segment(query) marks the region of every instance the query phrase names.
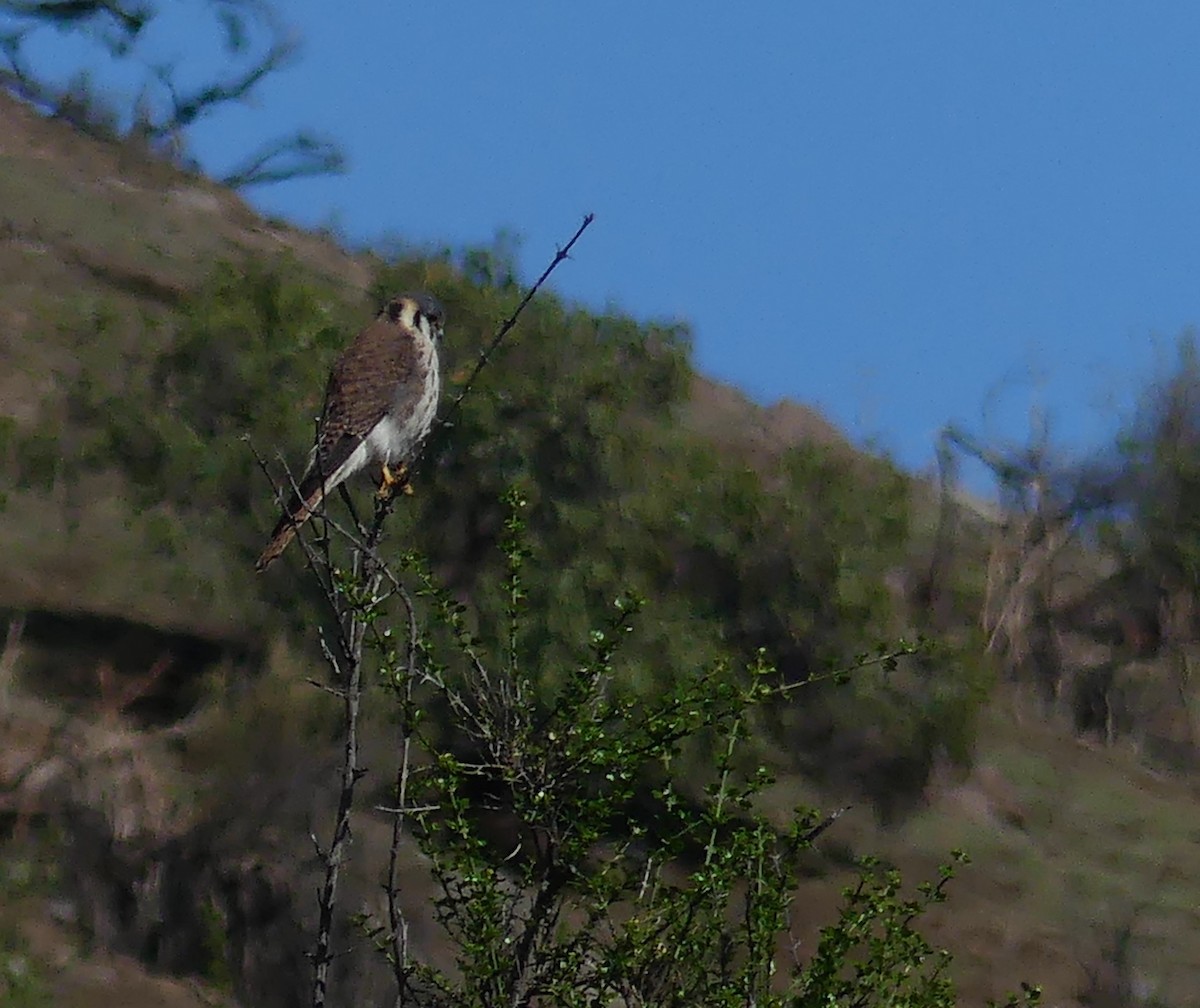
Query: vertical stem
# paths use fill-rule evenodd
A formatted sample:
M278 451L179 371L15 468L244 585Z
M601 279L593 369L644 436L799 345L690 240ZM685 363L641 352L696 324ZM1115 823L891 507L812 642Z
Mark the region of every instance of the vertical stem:
M719 827L724 820L725 812L724 806L729 794L729 786L733 757L738 744L742 717L735 718L730 728L725 754L720 761L721 774L718 788L715 798L713 824L705 851L704 866L711 866L717 846Z
M383 524L391 508L391 501L377 503L374 522L361 550L356 549L353 557L351 578L354 592L364 591L364 598L347 600L344 587L332 581L337 607L341 610L344 720L345 740L338 807L331 845L324 855L325 876L319 900L319 918L317 939L314 955L313 1008L324 1008L327 1000L330 968L333 956L331 942L340 873L351 838L351 815L353 810L356 784L363 772L358 765L358 722L361 702L364 640L377 600L381 576L374 553L382 535Z
M399 850L402 839L407 799L407 789L410 761L410 739L407 730L403 729L400 764L397 771L396 790L397 809L393 816L391 846L389 854L387 880L387 900L390 934L392 947L393 973L396 984L396 1006L402 1005L406 998L408 979L407 923L400 909L398 868Z
M362 689L362 647L365 622L352 611L348 625L346 659L349 673L344 686L344 719L345 741L338 808L332 842L325 858L325 876L320 899L320 912L317 940L314 956L313 1008L322 1008L326 1004L329 971L332 960L331 938L340 872L351 837L351 818L356 784L361 774L358 764L358 742L357 731Z
M411 598L403 587L398 587L397 591L403 603L407 618L407 652L400 698L399 741L400 757L396 772L395 795L396 806L393 814L391 842L388 861L386 889L393 972L396 988L395 1006L400 1008L408 998L408 955L407 924L399 900L399 852L406 820L411 759L413 683L418 657L418 629L415 609Z

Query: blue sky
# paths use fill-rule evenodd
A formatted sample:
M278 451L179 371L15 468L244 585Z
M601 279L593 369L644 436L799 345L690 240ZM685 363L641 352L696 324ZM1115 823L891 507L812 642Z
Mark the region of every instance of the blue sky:
M993 439L1022 440L1036 408L1060 444L1081 449L1109 437L1137 387L1170 355L1176 336L1200 315L1200 4L862 3L563 2L418 4L292 0L280 8L305 40L301 59L265 83L252 106L228 111L197 127L191 138L201 162L217 173L262 140L297 127L309 127L339 139L350 159L348 174L249 191L255 206L304 224L336 225L354 243L392 236L433 245L487 243L500 228L521 234L523 271L531 278L589 210L597 221L553 283L560 292L598 307L615 305L643 318L680 318L694 326L697 364L766 404L785 396L816 406L860 442L875 443L912 469L929 464L936 432L950 420ZM201 74L209 66L194 5L181 4L143 43ZM38 51L66 70L79 54L51 33Z

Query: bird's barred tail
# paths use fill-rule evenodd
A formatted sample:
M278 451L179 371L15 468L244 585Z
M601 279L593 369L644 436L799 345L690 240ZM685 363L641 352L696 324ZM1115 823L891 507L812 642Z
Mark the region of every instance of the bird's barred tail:
M325 489L319 480L311 489L301 485L300 493L295 496L274 529L270 540L256 561L255 568L257 572L262 572L281 555L295 537L299 528L311 517L325 495Z

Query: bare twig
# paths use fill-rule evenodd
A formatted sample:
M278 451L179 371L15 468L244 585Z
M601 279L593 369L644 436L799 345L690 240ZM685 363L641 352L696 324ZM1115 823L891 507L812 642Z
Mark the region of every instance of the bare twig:
M177 75L174 66L165 63L150 68L168 96L171 106L170 113L159 122L146 123L144 128L148 136L158 138L171 136L186 129L219 106L243 101L266 77L282 68L295 57L298 47L296 40L288 36L281 25L271 23L270 28L274 36L269 48L255 64L222 80L212 81L187 93L181 93L176 86Z
M237 167L221 177L219 181L223 185L236 189L319 175L342 174L346 169L346 160L343 152L331 141L307 132L299 132L269 143L255 152Z
M439 427L450 427L461 406L462 402L471 391L479 375L497 349L516 324L520 316L534 296L561 262L568 258L573 247L594 220L594 213L588 213L569 241L557 251L554 258L525 294L511 315L500 326L490 342L481 352L475 365L446 414L439 421Z
M329 694L339 699L344 699L345 695L345 691L337 688L331 687L323 683L316 679L310 677L305 680L308 684Z
M137 35L151 18L151 12L137 5L124 5L113 0L4 0L0 5L0 13L32 19L59 26L75 24L107 15L130 38Z
M845 806L830 813L819 822L799 836L799 843L804 844L809 844L813 842L835 823L845 813L850 810L852 806Z
M185 135L200 119L250 99L265 79L287 66L299 51L298 39L274 13L272 3L214 0L210 3L225 34L223 63L231 69L197 86L180 87L185 76L174 62L148 60L137 45L145 28L159 16L159 5L101 0L0 0L0 13L16 26L0 37L0 55L8 64L0 67L0 87L92 134L134 137L159 153L187 166ZM55 82L54 75L36 71L23 56L25 38L47 24L61 31L70 31L125 63L143 80L139 96L130 108L119 108L92 87L85 73L64 87ZM236 189L304 177L344 172L345 158L335 143L303 129L264 144L219 181ZM267 33L259 55L251 57L250 36Z
M0 653L0 699L5 699L11 690L15 677L15 671L21 655L21 642L24 634L25 624L25 614L19 614L10 619L3 649Z
M378 805L374 807L375 811L396 816L425 814L441 810L444 806L440 804L426 804L421 805L394 807L390 806Z
M409 991L408 925L399 902L399 854L407 815L433 810L429 807L408 809L407 804L411 762L413 688L418 657L418 627L415 609L411 597L405 588L397 583L394 589L402 601L407 621L407 652L400 698L399 739L399 757L395 784L396 808L392 810L392 830L385 887L391 948L391 959L396 988L396 1008L403 1004Z

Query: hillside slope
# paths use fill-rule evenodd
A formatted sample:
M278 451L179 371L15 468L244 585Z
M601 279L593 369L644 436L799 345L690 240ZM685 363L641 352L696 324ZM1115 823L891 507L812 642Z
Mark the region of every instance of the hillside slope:
M144 846L114 844L115 870L154 873L182 848L205 866L204 884L253 877L289 858L296 873L271 892L310 892L303 855L308 802L322 797L332 751L320 702L293 697L313 668L297 636L307 617L296 565L256 579L248 562L273 513L269 492L238 438L251 432L262 452L300 459L324 364L383 285L430 285L451 307L453 376L514 301L515 282L485 253L385 261L256 216L237 196L117 145L81 136L0 96L0 472L6 504L0 524L0 608L16 631L3 658L3 696L38 693L37 702L0 708L0 796L0 834L56 855L52 826L68 795L111 814ZM930 490L853 447L817 414L791 402L765 409L689 368L686 330L586 312L550 297L538 300L432 467L420 477L411 515L397 515L397 540L412 535L454 590L488 616L489 559L502 518L496 501L511 480L528 487L535 517L533 599L546 610L547 684L616 585L632 584L655 601L628 675L635 690L717 655L768 643L785 674L797 677L881 637L922 627L911 587L935 532ZM861 791L893 815L885 829L865 803L840 821L800 905L808 933L827 921L850 854L879 851L922 878L957 844L976 857L932 936L958 952L958 973L973 1004L1030 980L1046 983L1050 1004L1185 1003L1200 985L1200 884L1193 863L1200 799L1187 783L1150 775L1130 751L1096 751L1048 727L1014 724L993 684L973 621L987 543L980 524L959 551L948 650L920 674L818 695L781 719L764 752L781 767L780 808L805 800L837 806ZM37 892L20 894L36 953L38 920L64 901L55 869ZM219 974L200 961L145 953L143 931L113 932L159 968ZM1115 1001L1125 980L1110 976L1125 947L1141 1000ZM72 984L69 953L47 973L60 992ZM249 778L264 808L240 809ZM374 823L365 816L363 851L368 861ZM279 927L301 928L299 909ZM301 416L280 408L299 396ZM0 901L20 889L6 878Z
M380 265L373 256L347 254L330 237L310 234L256 216L238 196L200 177L185 175L128 147L82 136L0 92L0 269L5 295L0 313L5 339L0 345L0 435L8 439L7 475L10 487L20 480L13 430L52 433L70 423L67 387L79 376L85 354L102 340L101 361L119 388L146 333L121 316L164 322L219 261L285 260L327 286L345 303L361 307ZM206 636L237 636L253 623L253 578L207 571L206 596L195 596L194 572L167 572L139 563L146 533L126 511L122 486L94 472L50 471L45 493L10 494L0 548L15 561L0 570L0 607L73 611L126 618ZM844 445L842 437L814 411L790 402L763 411L731 387L696 374L684 419L699 432L765 466L791 445L811 440ZM62 465L51 443L42 462L48 470ZM199 543L190 563L204 566Z

